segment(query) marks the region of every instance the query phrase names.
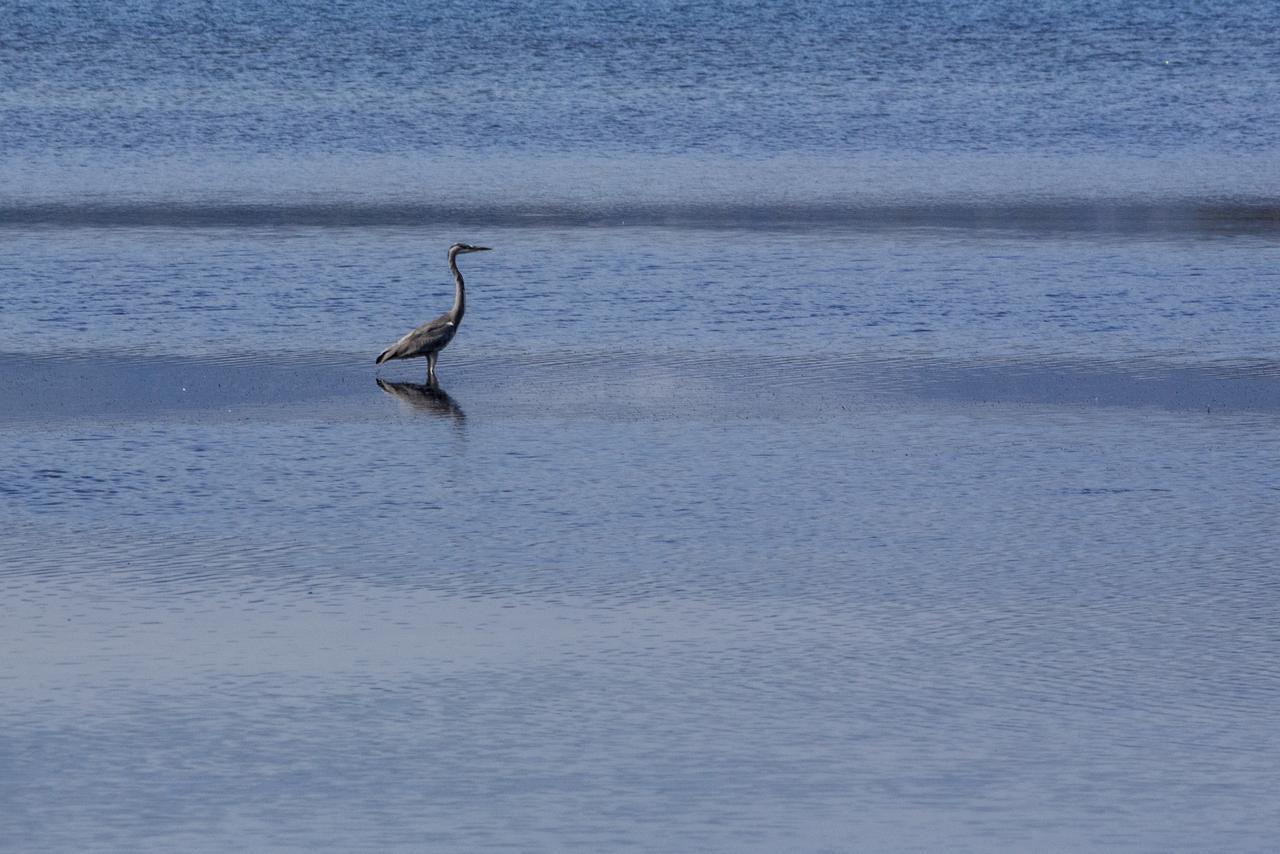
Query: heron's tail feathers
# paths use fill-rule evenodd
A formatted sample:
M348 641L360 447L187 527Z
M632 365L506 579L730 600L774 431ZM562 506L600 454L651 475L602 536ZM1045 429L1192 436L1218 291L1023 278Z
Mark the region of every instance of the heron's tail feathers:
M388 359L392 348L387 348L389 349L383 351L375 360L375 364L380 364Z

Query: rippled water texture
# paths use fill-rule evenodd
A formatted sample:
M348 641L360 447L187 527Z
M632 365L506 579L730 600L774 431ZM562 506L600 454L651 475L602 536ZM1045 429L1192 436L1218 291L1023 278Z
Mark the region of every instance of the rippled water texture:
M1274 11L1270 3L835 3L313 4L222 1L200 5L52 2L0 5L0 850L31 852L136 851L1271 851L1280 833L1278 538L1280 511L1280 165ZM377 352L453 300L444 249L458 239L495 248L463 259L468 314L428 387L422 361L373 365Z
M442 388L423 386L421 363L371 364L381 344L449 295L434 237L396 229L60 229L11 230L3 263L28 286L6 305L7 339L24 348L0 355L0 587L5 605L5 836L24 850L400 849L877 850L1263 850L1275 826L1275 582L1280 365L1263 345L1276 318L1267 241L894 230L869 234L653 229L495 230L495 252L463 260L472 288L468 321L441 361Z
M310 3L225 0L202 7L53 1L0 8L0 202L82 204L138 201L321 204L343 199L474 209L559 207L576 216L642 201L665 205L886 204L1000 200L1247 199L1274 209L1280 104L1271 92L1280 71L1270 2L1142 3L1043 0L1021 3L648 3L500 4L376 2L325 7Z

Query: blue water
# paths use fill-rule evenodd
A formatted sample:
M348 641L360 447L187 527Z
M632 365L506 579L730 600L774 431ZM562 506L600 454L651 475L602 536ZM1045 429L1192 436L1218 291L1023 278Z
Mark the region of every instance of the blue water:
M467 3L217 3L209 5L37 3L0 9L0 145L4 200L116 201L389 201L533 207L562 201L578 208L656 202L894 202L979 197L1132 198L1272 202L1280 165L1273 143L1280 115L1271 87L1279 72L1271 3L1024 3L516 4L479 8Z
M1278 540L1280 489L1280 99L1271 3L543 4L63 3L0 6L0 817L0 849L19 851L849 851L1270 851L1280 831ZM468 314L429 388L421 361L372 365L381 348L452 301L444 248L459 239L495 247L463 258Z

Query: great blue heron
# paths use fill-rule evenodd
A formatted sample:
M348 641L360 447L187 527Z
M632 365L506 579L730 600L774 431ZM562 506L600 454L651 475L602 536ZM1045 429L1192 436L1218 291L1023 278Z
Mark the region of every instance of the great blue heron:
M475 246L456 242L448 251L448 259L455 283L455 297L453 306L449 311L409 332L381 353L377 358L375 364L390 360L426 357L428 368L427 380L431 383L436 382L435 366L438 354L454 337L465 313L465 301L464 282L456 263L456 255L474 252L489 251L489 247Z

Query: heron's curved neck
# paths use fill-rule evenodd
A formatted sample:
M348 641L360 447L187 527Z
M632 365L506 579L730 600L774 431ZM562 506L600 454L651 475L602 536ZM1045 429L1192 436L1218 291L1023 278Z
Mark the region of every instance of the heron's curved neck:
M464 281L456 263L456 253L449 253L449 265L455 281L455 299L450 314L451 319L455 326L460 323L465 312L465 296Z

